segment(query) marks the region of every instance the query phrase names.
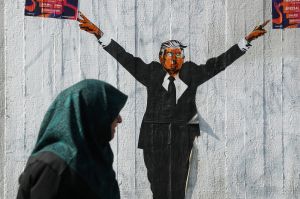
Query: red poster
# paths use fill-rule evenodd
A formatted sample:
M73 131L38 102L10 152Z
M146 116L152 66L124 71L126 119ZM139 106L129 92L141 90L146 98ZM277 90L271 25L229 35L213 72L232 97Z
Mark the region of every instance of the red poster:
M25 7L25 15L28 16L36 16L52 18L69 19L77 20L78 6L78 0L26 0Z
M272 0L273 5L272 6L272 14L273 18L272 20L274 29L293 28L299 28L300 26L300 0Z

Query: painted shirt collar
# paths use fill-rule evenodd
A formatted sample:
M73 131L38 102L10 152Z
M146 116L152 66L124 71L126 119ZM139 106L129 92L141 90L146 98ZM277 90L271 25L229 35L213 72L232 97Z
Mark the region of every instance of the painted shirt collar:
M176 89L176 104L178 100L181 97L184 92L188 87L179 77L178 73L177 75L173 77L175 78L174 82ZM169 76L168 72L164 78L162 85L165 89L167 91L168 91L169 79L168 79L170 75Z

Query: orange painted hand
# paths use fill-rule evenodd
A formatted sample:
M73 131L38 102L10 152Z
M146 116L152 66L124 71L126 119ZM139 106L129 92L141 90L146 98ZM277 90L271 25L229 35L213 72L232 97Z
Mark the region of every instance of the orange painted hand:
M266 21L262 24L258 26L256 26L252 32L248 34L245 38L248 42L250 42L255 39L263 35L267 32L264 28L269 22L271 20L268 20Z
M103 35L104 33L95 25L82 13L79 10L79 15L81 18L81 20L78 16L77 21L81 22L80 23L79 25L81 30L84 30L90 33L95 35L98 38L96 39L100 39Z

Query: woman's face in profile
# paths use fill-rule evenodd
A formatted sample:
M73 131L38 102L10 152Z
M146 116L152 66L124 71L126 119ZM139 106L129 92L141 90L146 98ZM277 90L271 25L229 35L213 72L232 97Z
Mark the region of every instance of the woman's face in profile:
M111 129L112 137L113 140L116 130L115 128L116 128L118 124L122 122L122 118L119 114L114 120L111 125Z

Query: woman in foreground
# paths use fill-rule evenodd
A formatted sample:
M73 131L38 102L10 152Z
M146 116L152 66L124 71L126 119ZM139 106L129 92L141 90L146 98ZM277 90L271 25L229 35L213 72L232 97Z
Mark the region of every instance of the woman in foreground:
M116 199L120 198L119 187L112 167L113 161L113 154L109 142L114 136L115 128L122 120L119 114L126 102L127 96L112 86L102 81L96 80L84 80L61 92L49 108L42 122L36 144L24 170L19 179L20 186L18 192L17 199L59 199L64 198L77 199L92 199L96 198L101 199Z

